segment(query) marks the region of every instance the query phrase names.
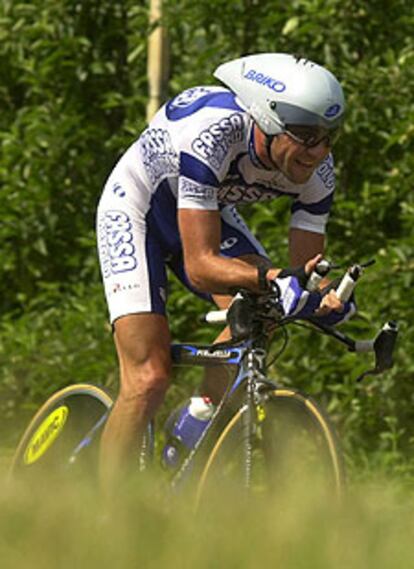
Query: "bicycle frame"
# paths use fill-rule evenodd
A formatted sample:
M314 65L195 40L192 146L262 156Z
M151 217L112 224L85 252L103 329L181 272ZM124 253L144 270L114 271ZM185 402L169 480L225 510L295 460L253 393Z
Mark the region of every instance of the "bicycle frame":
M186 344L173 344L171 349L173 365L178 366L191 366L198 365L204 367L208 367L228 365L237 365L238 367L236 375L217 408L210 423L205 430L195 446L190 452L172 479L171 483L173 488L177 488L189 471L198 454L199 450L208 436L229 399L242 384L246 385L243 404L246 410L243 416L243 433L245 474L244 472L245 487L249 489L251 477L254 422L254 407L260 401L259 385L268 385L271 389L276 389L276 384L267 380L265 373L266 350L258 343L251 339L248 339L236 347L230 344L224 343L201 346Z
M171 345L171 358L174 367L184 366L185 367L200 366L205 368L230 365L237 366L237 372L215 412L210 423L195 446L189 453L173 477L171 483L173 488L177 488L186 476L199 453L200 448L210 433L228 400L242 384L246 385L242 406L245 410L243 417L243 433L245 464L245 486L249 488L251 477L252 453L252 440L255 420L254 407L261 402L260 387L267 386L267 389L276 389L277 385L267 379L265 369L267 351L264 347L264 334L251 336L237 345L227 342L218 344L204 345L181 343ZM386 324L375 340L360 342L356 342L333 328L319 325L317 321L309 321L322 332L331 336L336 340L346 345L350 351L375 351L377 363L374 369L362 374L380 373L392 365L392 354L398 329L393 323ZM69 465L75 462L79 453L89 446L101 430L108 416L107 411L82 439L75 448L69 459ZM139 458L139 469L144 471L147 454L152 455L154 444L154 430L152 422L147 431L145 440Z
M205 321L229 325L232 339L223 343L207 345L185 343L171 344L171 359L174 367L184 366L189 367L199 366L205 368L231 366L235 372L208 425L195 445L188 453L176 471L172 472L170 483L173 489L178 487L191 471L196 474L201 467L203 481L224 440L236 425L241 429L236 436L241 434L244 462L244 487L250 489L252 478L253 447L257 431L260 439L260 423L263 419L263 411L268 401L288 396L301 401L301 406L313 409L311 414L316 420L317 427L323 431L334 469L335 477L341 481L338 454L335 449L335 441L330 434L332 430L326 420L307 396L293 390L288 393L267 379L266 368L268 334L271 329L283 330L286 325L294 324L305 325L291 317L284 317L278 306L278 295L274 292L258 297L247 291L241 291L235 296L236 310L231 310L212 311L205 316ZM311 317L306 320L317 332L329 335L354 352L375 352L375 366L360 376L359 380L368 375L381 373L393 366L393 353L398 332L397 324L391 321L386 323L372 340L354 340L334 328L320 323L317 318ZM76 435L76 444L70 444L66 466L71 467L77 460L78 456L96 440L105 424L110 411L110 402L99 418L93 417L94 424L88 424L88 432ZM153 453L154 443L154 425L152 421L146 430L140 447L139 470L144 470ZM287 334L285 341L274 359L280 356L286 346ZM26 432L30 435L31 423ZM195 465L197 456L202 459ZM206 461L201 460L206 456Z
M218 346L212 345L172 344L171 349L171 354L173 365L189 367L196 366L208 367L228 365L235 365L239 366L236 377L231 386L229 395L234 392L237 388L247 377L248 371L243 364L243 360L249 349L250 342L246 342L245 344L237 347L233 346L224 347L223 345ZM92 443L95 437L100 435L102 429L110 413L106 412L100 418L78 443L74 449L69 459L69 465L75 463L79 454ZM139 459L139 469L143 471L145 467L144 460L144 455L148 450L151 455L154 444L154 429L152 423L149 427L147 434L149 440L145 440L145 452L141 452Z

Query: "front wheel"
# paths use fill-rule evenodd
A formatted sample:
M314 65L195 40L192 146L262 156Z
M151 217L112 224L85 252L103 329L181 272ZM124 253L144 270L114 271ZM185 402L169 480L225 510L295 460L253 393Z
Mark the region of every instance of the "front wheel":
M324 412L311 398L291 389L275 389L264 394L260 403L256 407L253 434L252 473L249 494L254 496L285 495L291 491L295 492L299 486L315 489L317 484L330 497L340 497L343 489L345 476L342 457L334 430ZM196 503L198 507L207 495L219 488L231 488L232 492L242 489L245 456L244 433L243 425L247 407L241 406L235 413L220 434L205 464L198 483Z
M35 475L59 476L77 469L85 473L92 474L96 473L98 458L98 453L100 434L113 402L110 396L102 389L93 385L85 384L77 384L65 388L52 395L43 405L31 420L22 437L15 452L10 471L10 477L14 479L29 479Z

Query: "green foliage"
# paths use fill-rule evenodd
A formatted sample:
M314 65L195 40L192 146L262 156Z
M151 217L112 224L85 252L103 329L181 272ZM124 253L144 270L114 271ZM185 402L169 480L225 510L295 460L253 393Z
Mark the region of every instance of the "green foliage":
M117 387L117 371L115 365L115 354L109 325L105 321L106 308L99 284L87 285L81 282L65 294L57 283L47 286L30 302L25 313L18 318L12 313L3 318L0 327L0 406L2 418L2 436L15 442L23 427L45 399L58 389L73 383L88 382L101 385L116 393Z
M0 209L2 213L0 262L2 273L0 288L0 305L5 311L21 306L38 293L42 282L73 282L97 277L87 260L91 255L91 234L94 224L95 206L104 180L118 155L131 139L131 131L141 127L145 98L145 61L135 59L138 47L145 49L145 34L137 34L137 28L146 24L146 12L124 2L73 1L17 3L5 0L0 7L0 94L1 116ZM129 26L135 27L128 35Z
M23 404L32 407L55 389L72 381L87 380L114 385L116 364L110 334L105 323L106 314L95 253L94 214L102 185L117 158L145 126L146 78L147 3L128 0L49 0L26 3L4 0L0 5L0 182L2 189L0 196L0 308L3 312L0 333L0 413L10 418L21 412ZM368 271L358 290L359 316L346 328L359 337L365 337L390 316L400 321L402 334L394 372L355 385L355 378L370 362L368 357L356 358L325 339L295 329L290 347L273 370L284 383L292 382L324 400L338 425L352 465L412 471L413 411L413 307L411 296L414 270L413 257L414 105L414 16L410 4L402 0L385 3L348 0L294 0L289 3L248 0L199 2L165 0L165 21L171 39L171 95L188 86L212 82L212 70L224 60L258 51L282 51L299 53L329 66L344 84L348 105L346 125L335 152L338 188L333 215L328 229L329 257L342 264L376 257L378 263ZM290 204L281 200L248 208L242 212L278 265L287 263L287 228ZM169 308L173 335L176 339L211 340L215 331L200 328L196 317L207 308L172 280ZM176 402L182 391L178 389L172 399Z

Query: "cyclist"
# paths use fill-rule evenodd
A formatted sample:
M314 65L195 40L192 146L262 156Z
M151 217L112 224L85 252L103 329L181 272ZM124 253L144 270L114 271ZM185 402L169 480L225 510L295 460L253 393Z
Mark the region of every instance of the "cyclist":
M220 65L214 73L224 86L202 86L189 89L176 96L160 109L146 129L121 158L107 180L97 213L98 243L101 267L120 368L120 391L102 438L101 464L103 485L109 488L128 463L137 444L137 436L154 415L168 388L170 372L170 333L165 311L167 288L166 265L196 294L211 299L222 309L231 303L231 291L242 287L260 293L272 279L279 283L284 312L304 316L312 313L336 323L350 316L354 306L341 304L333 291L323 297L303 291L303 270L281 272L271 264L262 246L250 232L235 208L235 204L262 201L285 196L292 200L289 240L290 265L311 271L323 252L325 228L333 197L335 184L331 148L337 137L344 113L344 98L341 86L332 73L314 62L286 54L271 53L247 56Z

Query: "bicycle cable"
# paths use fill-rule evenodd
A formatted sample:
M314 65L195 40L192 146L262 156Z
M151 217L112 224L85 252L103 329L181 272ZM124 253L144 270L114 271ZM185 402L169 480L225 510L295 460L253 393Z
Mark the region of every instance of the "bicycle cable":
M273 365L276 361L282 354L285 350L288 344L289 339L289 335L288 331L286 327L283 326L278 329L282 331L283 337L283 343L281 347L272 358L269 362L266 363L266 368L268 368Z
M329 334L325 331L321 329L311 325L305 322L297 321L292 320L288 323L308 330L310 330L320 334L324 336L329 336Z

